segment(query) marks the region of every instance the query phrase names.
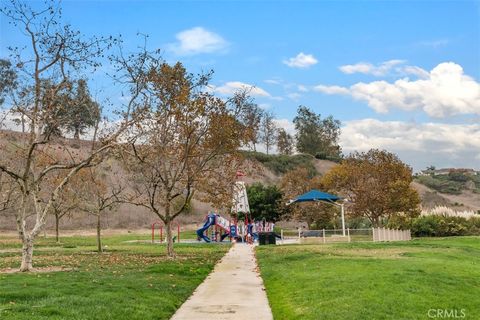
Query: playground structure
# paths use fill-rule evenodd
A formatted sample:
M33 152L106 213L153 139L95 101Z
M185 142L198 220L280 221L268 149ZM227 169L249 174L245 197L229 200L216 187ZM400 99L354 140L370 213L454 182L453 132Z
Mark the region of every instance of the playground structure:
M158 226L158 230L159 230L158 234L160 239L160 243L166 241L166 237L164 241L163 235L163 231L164 225L162 221L154 221L151 226L151 240L152 244L155 243L155 227ZM178 236L174 237L174 242L180 242L180 226L177 222L177 235Z
M197 234L198 238L203 240L208 243L213 241L216 242L220 242L229 237L230 241L241 242L252 242L258 240L258 232L273 232L274 223L263 221L259 221L255 222L249 219L247 215L243 221L238 221L235 219L229 220L219 214L211 212L205 218L203 226L197 230Z
M238 214L243 214L245 218L241 221L235 219L228 219L217 213L211 212L206 216L202 227L197 230L198 240L202 239L206 242L220 242L228 237L233 242L246 242L253 243L253 241L258 240L258 232L273 232L274 223L263 221L256 222L251 219L249 203L245 183L242 181L236 181L234 188L233 205L231 209L232 216L238 216ZM245 175L241 172L237 172L237 179Z

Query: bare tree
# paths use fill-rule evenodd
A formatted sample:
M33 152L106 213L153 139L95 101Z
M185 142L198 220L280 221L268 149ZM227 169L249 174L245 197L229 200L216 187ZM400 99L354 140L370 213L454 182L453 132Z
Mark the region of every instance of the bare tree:
M82 175L83 179L82 186L78 189L79 193L77 195L81 200L79 208L87 213L96 217L96 225L97 247L98 252L103 252L103 248L101 238L101 219L105 211L110 211L116 208L120 203L124 202L122 195L125 190L125 186L117 174L113 172L111 179L107 178L106 172L107 172L106 168L99 166L98 167L85 169Z
M13 25L17 26L30 42L26 51L12 51L13 63L17 68L18 84L13 95L11 111L24 117L26 124L25 134L20 143L11 144L0 161L0 170L16 182L20 195L19 208L15 212L18 233L23 245L21 271L32 271L33 250L35 239L44 227L47 215L69 181L83 168L99 163L110 149L114 147L132 123L131 113L126 112L116 125L98 133L99 141L91 150L75 150L64 143L60 144L51 139L52 135L44 130L48 124L54 122L62 105L56 102L64 90L68 89L74 75L86 70L92 70L100 65L98 59L111 42L110 38L101 38L83 39L78 31L73 30L70 26L61 24L61 9L52 1L48 1L43 9L34 9L25 3L12 0L1 11ZM48 194L42 193L46 178L58 171L64 171L64 176ZM30 216L34 216L34 220L31 224L26 220Z
M261 137L260 131L261 127L262 120L264 116L264 113L262 109L248 97L248 90L246 91L237 93L236 96L237 101L241 104L241 112L239 116L240 121L244 126L246 131L245 134L247 138L247 145L249 148L253 148L253 151L256 151L256 147Z
M276 126L274 122L274 116L272 112L265 112L261 121L261 125L260 129L261 133L261 141L265 144L266 150L266 152L268 155L271 148L275 143L277 139L277 130Z
M77 199L70 194L66 195L62 193L62 194L52 205L52 214L55 218L55 237L57 244L59 241L59 228L60 220L64 217L72 213L72 211L78 207Z
M6 174L0 171L0 212L4 212L10 209L12 209L18 199L18 190L14 180Z
M50 214L55 217L55 234L56 242L59 243L59 228L61 219L70 214L76 209L78 209L79 203L79 199L77 196L79 187L80 187L83 181L81 174L83 170L82 169L79 173L70 179L69 183L64 186L56 200L52 202ZM49 200L49 196L51 193L65 177L66 172L62 170L54 172L46 177L44 183L44 188L41 193L43 195L41 198L44 203Z

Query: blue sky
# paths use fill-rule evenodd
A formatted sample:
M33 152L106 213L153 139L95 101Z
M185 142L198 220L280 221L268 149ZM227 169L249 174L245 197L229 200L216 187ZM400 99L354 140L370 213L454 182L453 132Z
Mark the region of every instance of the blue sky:
M214 69L213 88L220 96L242 86L256 86L251 92L261 106L275 113L279 125L291 130L297 106L302 104L325 116L331 114L343 122L342 148L347 152L375 147L393 151L417 170L427 165L480 167L480 4L476 1L223 1L63 1L64 19L86 35L123 35L127 49L133 50L142 42L135 34L139 32L150 35L148 44L151 49L161 48L166 61L182 61L192 73ZM0 23L0 56L6 56L6 46L23 42L19 33L11 28L2 16ZM101 95L118 97L119 93L100 73L90 83Z

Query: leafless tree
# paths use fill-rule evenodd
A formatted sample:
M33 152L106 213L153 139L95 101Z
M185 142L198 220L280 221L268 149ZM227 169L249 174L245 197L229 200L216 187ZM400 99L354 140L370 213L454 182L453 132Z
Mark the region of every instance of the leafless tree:
M265 112L261 121L260 132L261 130L261 141L265 144L266 152L268 155L271 148L275 143L277 139L277 129L274 121L274 117L273 113L269 112Z
M0 161L0 171L9 176L17 185L20 195L20 202L15 214L18 233L23 245L20 271L31 271L32 267L34 241L45 225L46 218L67 183L83 168L100 163L108 152L118 144L119 139L126 140L125 135L132 123L132 113L124 112L121 119L107 129L99 131L95 136L100 141L90 150L76 150L65 143L57 143L53 138L53 131L45 130L51 123L62 122L59 111L65 106L61 103L63 93L68 91L73 78L86 70L91 71L100 66L99 59L112 42L111 38L98 38L84 39L79 32L61 23L61 9L52 1L47 1L44 9L34 9L24 2L12 0L1 9L1 13L27 37L29 44L26 50L20 51L14 48L11 55L18 75L17 84L12 100L11 112L21 116L26 122L25 134L19 143L11 143ZM63 171L64 175L47 195L42 191L48 177L59 171ZM35 216L34 223L26 223L29 216ZM133 111L131 103L128 110Z
M94 168L84 169L81 175L83 182L81 187L79 187L77 195L81 201L79 207L81 210L96 217L97 252L103 252L103 248L101 238L101 218L105 211L110 211L116 208L119 204L124 202L123 194L125 190L125 185L121 180L118 174L112 173L112 177L109 180L106 176L107 170L103 167L98 167Z

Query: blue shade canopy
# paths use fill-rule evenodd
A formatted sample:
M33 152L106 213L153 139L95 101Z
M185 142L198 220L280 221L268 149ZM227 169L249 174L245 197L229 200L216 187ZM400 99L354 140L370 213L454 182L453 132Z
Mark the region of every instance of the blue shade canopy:
M310 191L297 197L289 203L302 202L323 201L330 202L334 202L340 200L341 198L335 195L334 195L316 190L314 189Z

